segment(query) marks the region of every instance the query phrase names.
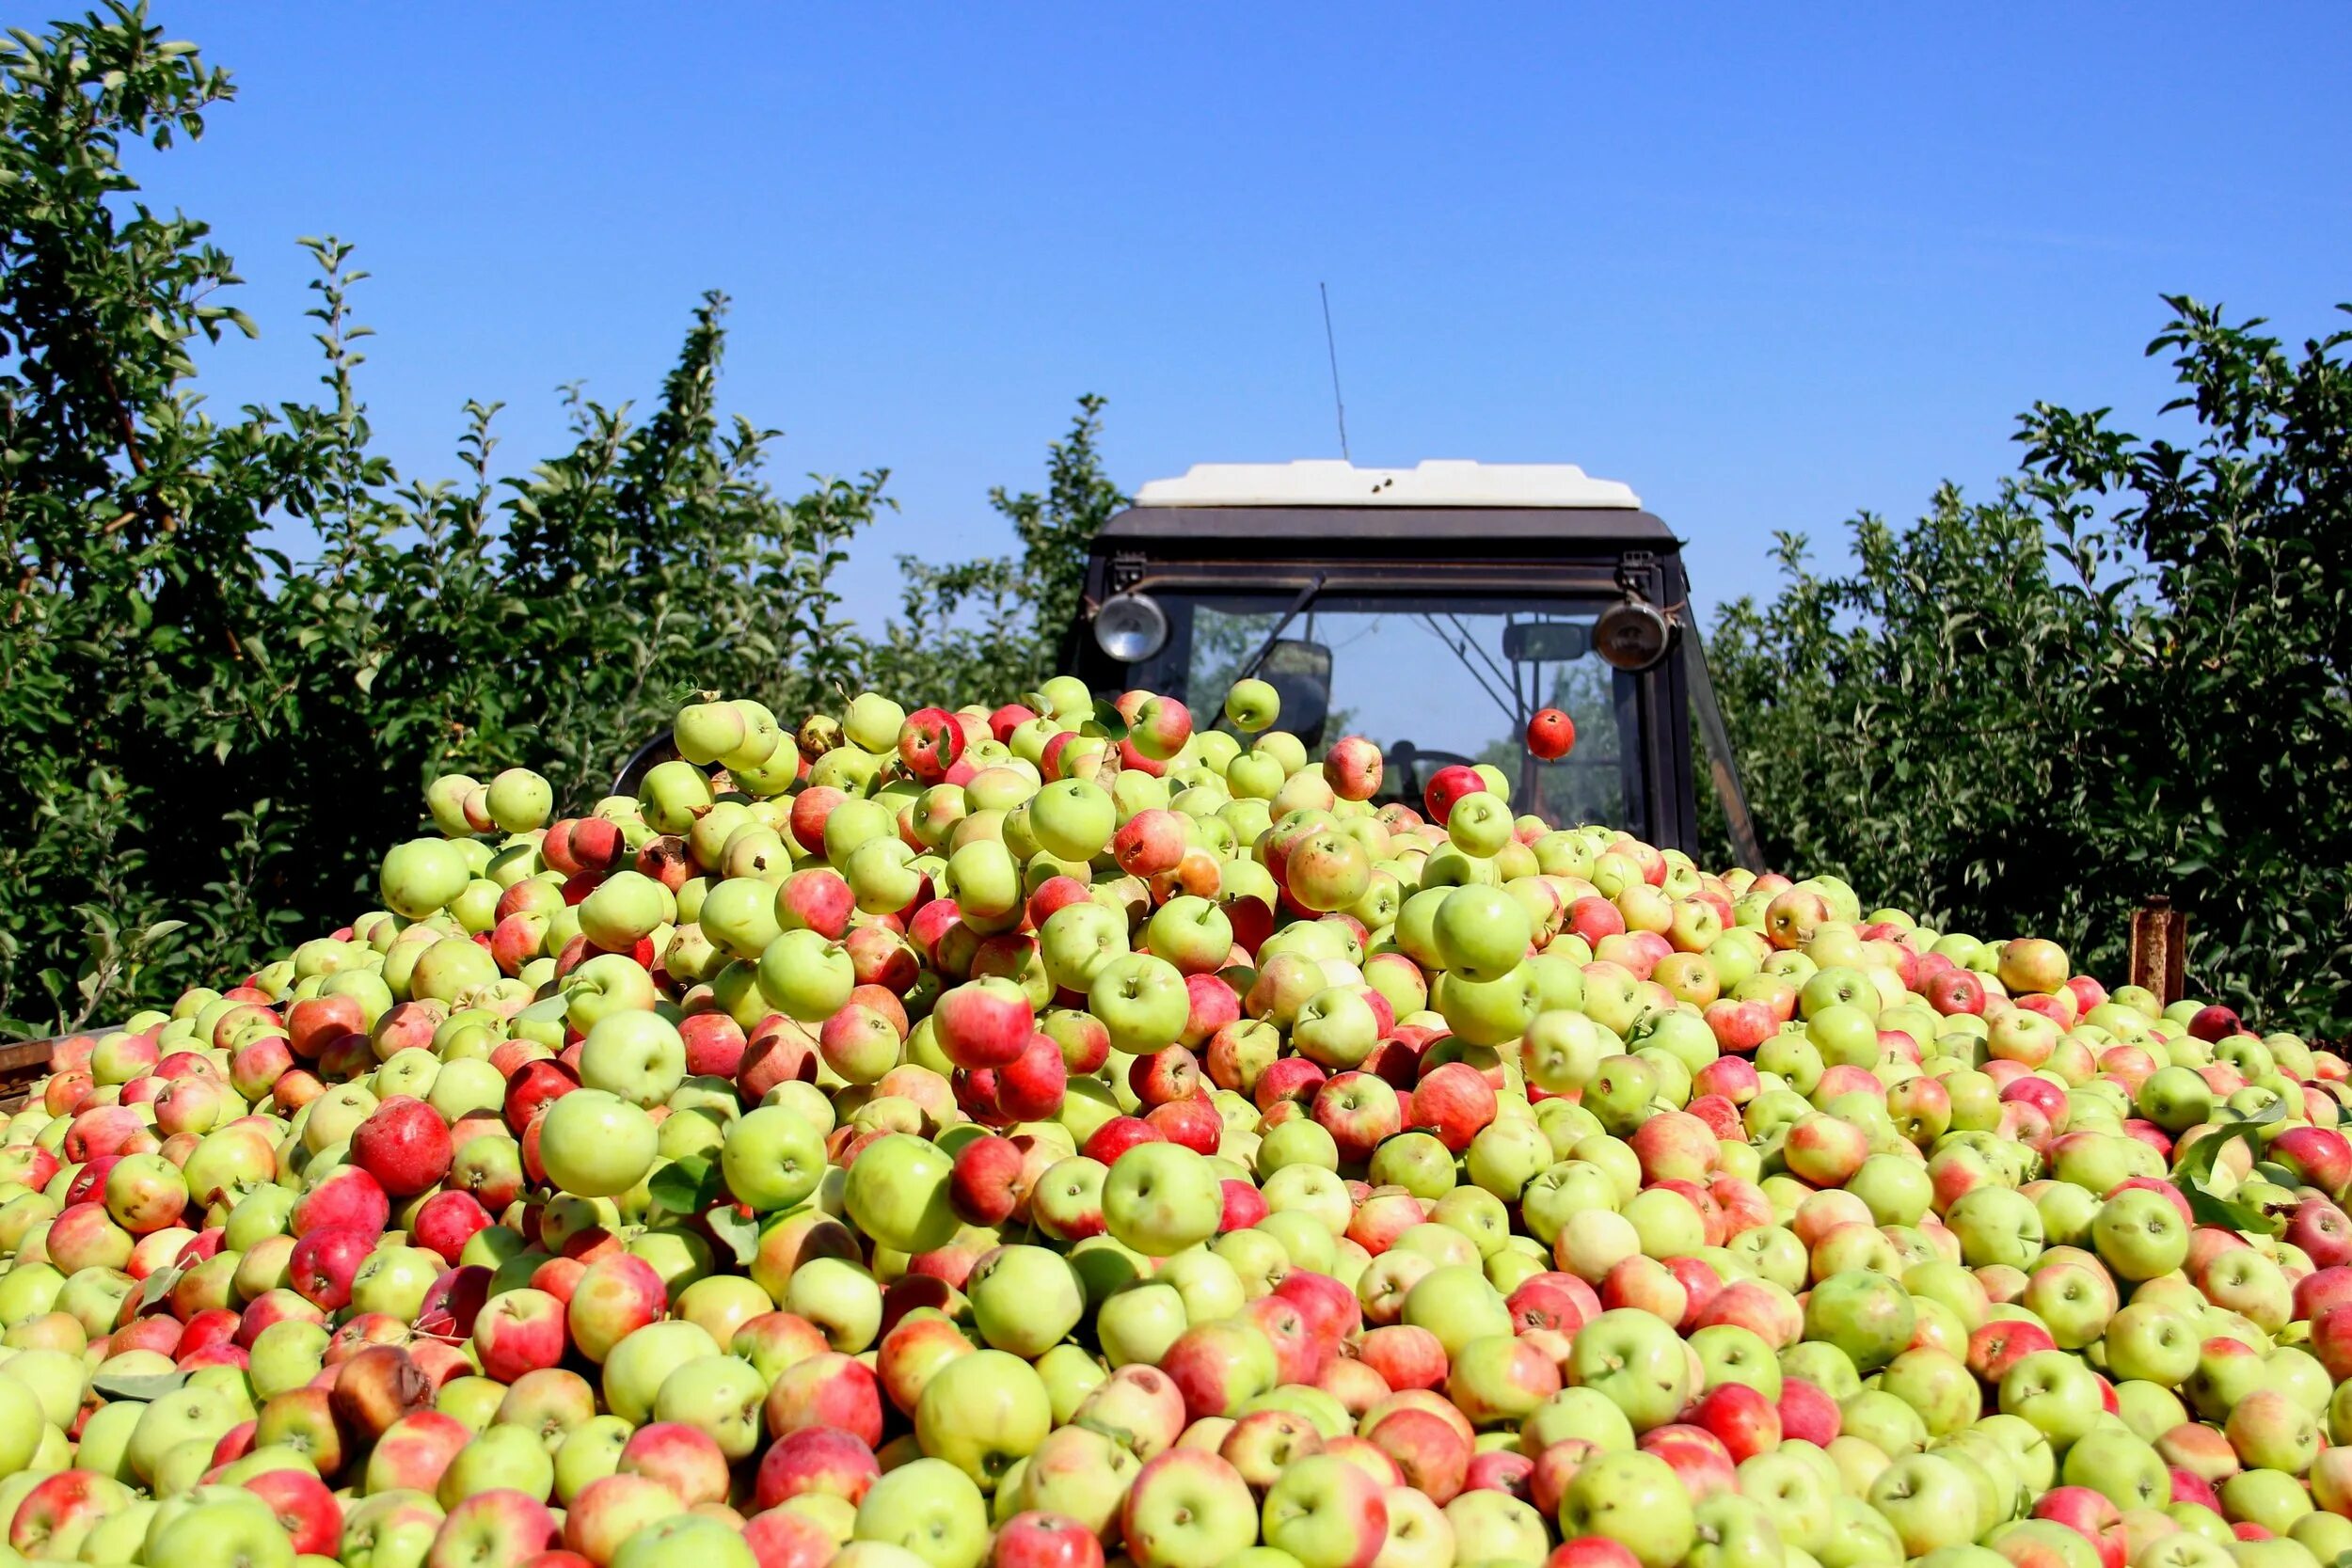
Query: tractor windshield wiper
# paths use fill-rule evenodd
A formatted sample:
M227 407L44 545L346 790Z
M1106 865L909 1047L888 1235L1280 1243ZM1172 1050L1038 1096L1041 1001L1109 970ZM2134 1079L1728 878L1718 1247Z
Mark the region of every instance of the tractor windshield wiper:
M1301 589L1275 624L1264 640L1252 656L1240 666L1233 678L1236 682L1252 676L1269 655L1288 626L1320 593L1326 580L1325 574L1316 573Z
M1506 681L1505 677L1456 615L1449 612L1447 617L1463 635L1459 644L1447 634L1432 612L1422 611L1417 614L1425 630L1451 653L1513 725L1519 726L1525 723L1524 705L1519 696L1516 678L1507 679L1513 700L1507 700L1470 659L1472 652L1492 671L1497 681Z

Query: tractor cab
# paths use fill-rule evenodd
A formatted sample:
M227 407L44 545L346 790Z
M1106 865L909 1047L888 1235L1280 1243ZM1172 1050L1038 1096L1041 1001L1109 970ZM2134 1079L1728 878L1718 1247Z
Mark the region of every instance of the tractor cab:
M1387 758L1382 797L1418 805L1430 774L1449 763L1495 764L1512 780L1512 806L1557 826L1604 822L1661 846L1697 851L1698 826L1692 724L1695 711L1740 858L1755 861L1753 837L1690 611L1680 543L1625 483L1592 478L1575 466L1426 462L1414 468L1359 468L1340 460L1268 465L1199 465L1181 478L1148 483L1094 539L1080 613L1060 660L1104 696L1137 688L1179 696L1208 724L1233 681L1255 674L1280 693L1279 724L1314 748L1350 733L1375 739ZM1555 761L1539 760L1525 746L1529 718L1547 706L1566 711L1577 729L1574 749Z

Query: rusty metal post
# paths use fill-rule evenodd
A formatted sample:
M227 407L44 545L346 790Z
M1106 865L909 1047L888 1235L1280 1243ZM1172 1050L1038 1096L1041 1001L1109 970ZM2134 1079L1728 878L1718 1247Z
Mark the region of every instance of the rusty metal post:
M2171 907L2168 895L2149 895L2132 917L2129 952L2129 983L2153 992L2167 1007L2183 997L2185 940L2185 916Z

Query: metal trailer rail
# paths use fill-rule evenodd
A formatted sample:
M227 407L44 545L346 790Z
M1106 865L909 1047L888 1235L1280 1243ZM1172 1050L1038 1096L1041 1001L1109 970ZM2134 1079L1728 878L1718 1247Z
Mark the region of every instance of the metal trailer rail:
M31 1086L47 1073L53 1047L60 1036L0 1047L0 1114L12 1114L26 1104Z

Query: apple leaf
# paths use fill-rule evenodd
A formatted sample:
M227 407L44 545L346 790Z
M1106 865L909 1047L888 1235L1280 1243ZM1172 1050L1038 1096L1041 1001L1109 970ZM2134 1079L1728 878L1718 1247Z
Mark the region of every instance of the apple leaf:
M149 1402L167 1396L184 1386L190 1374L183 1370L168 1373L125 1375L103 1374L94 1378L90 1386L93 1391L111 1400Z
M1115 743L1125 740L1129 735L1129 726L1115 705L1106 699L1096 699L1093 707L1092 721L1104 734L1105 737Z
M656 1208L690 1216L707 1207L720 1181L714 1163L705 1156L695 1155L675 1162L653 1174L647 1183L652 1204Z
M1132 1453L1140 1453L1148 1445L1134 1429L1097 1416L1079 1416L1073 1418L1073 1424L1092 1432Z
M706 1214L705 1221L716 1242L730 1251L739 1264L749 1265L757 1255L760 1228L756 1218L744 1215L732 1204L720 1204Z
M2283 1229L2283 1220L2259 1206L2233 1199L2222 1198L2201 1187L2185 1188L2193 1219L2200 1225L2217 1226L2238 1232L2275 1236Z
M2187 1200L2195 1222L2254 1234L2276 1235L2283 1228L2283 1221L2258 1205L2232 1198L2211 1189L2214 1168L2231 1142L2244 1140L2256 1154L2260 1152L2262 1129L2284 1119L2285 1102L2275 1100L2251 1116L2218 1126L2198 1138L2177 1163L2172 1180Z
M2251 1116L2232 1122L2220 1123L2198 1138L2180 1159L2175 1171L2175 1180L2202 1183L2208 1180L2224 1148L2233 1141L2246 1141L2254 1151L2259 1152L2261 1129L2284 1119L2285 1108L2283 1101L2275 1100Z
M183 1272L180 1268L167 1267L153 1271L145 1278L140 1289L138 1306L142 1311L164 1300L180 1278Z

